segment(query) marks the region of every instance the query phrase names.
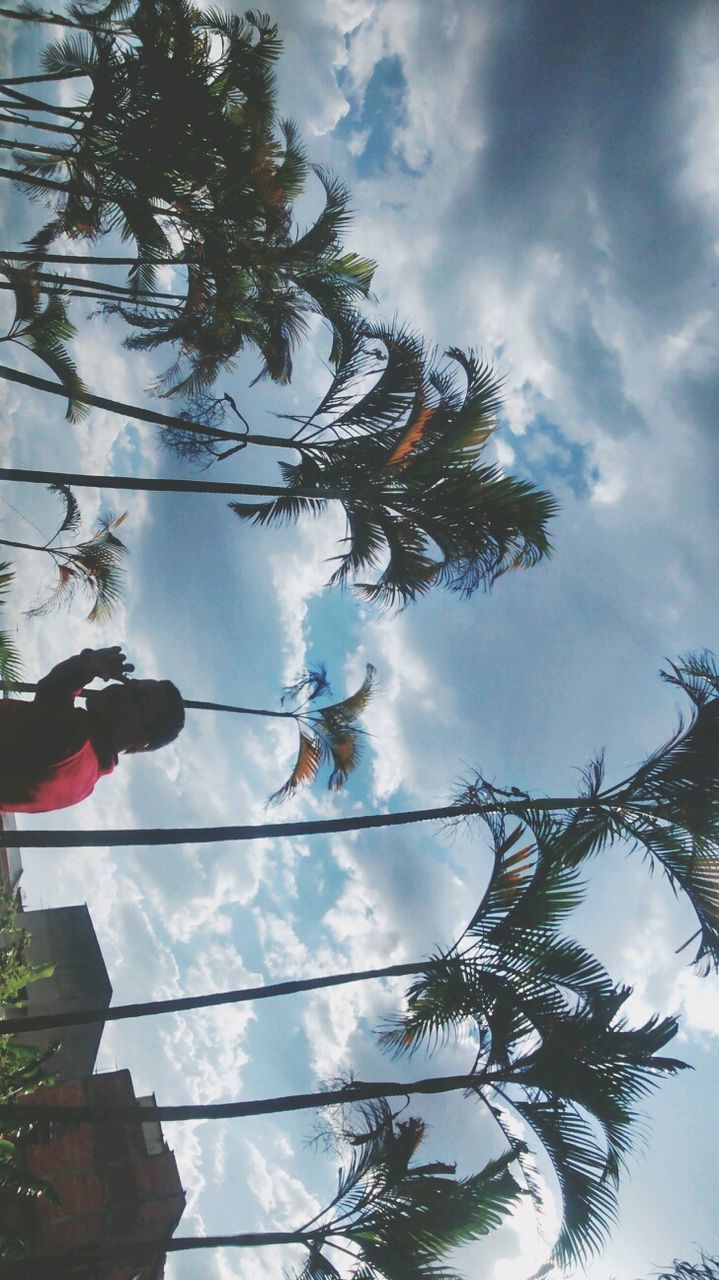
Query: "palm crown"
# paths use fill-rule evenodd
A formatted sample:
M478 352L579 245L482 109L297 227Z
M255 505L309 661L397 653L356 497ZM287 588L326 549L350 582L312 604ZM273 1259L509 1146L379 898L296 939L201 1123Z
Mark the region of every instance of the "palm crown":
M144 0L105 27L88 12L88 29L49 46L44 64L53 76L89 76L93 88L86 103L73 109L72 139L63 147L17 151L20 169L58 204L54 217L31 242L39 258L58 234L96 238L111 230L136 243L138 255L124 300L109 292L105 309L119 312L136 330L127 344L144 348L174 343L178 357L157 385L165 393L189 395L208 383L248 344L262 354L261 374L286 382L292 371L292 352L314 312L335 326L347 308L368 293L375 264L343 249L341 236L349 220L348 193L344 185L320 168L313 167L325 189L325 207L311 228L296 235L292 205L304 188L310 168L292 122L275 122L273 64L280 49L276 26L265 16L250 11L244 18L164 0ZM155 292L154 263L175 260L187 266L186 294L179 304Z
M680 1070L684 1063L658 1055L677 1030L676 1020L652 1018L640 1028L631 1028L619 1015L630 989L614 986L601 964L577 943L560 935L559 924L577 906L583 891L575 870L552 856L553 823L547 818L536 839L517 847L525 829L520 825L507 835L501 816L488 819L494 846L494 867L482 902L457 944L410 986L405 1011L386 1026L379 1039L393 1054L414 1053L422 1044L431 1051L469 1026L475 1029L476 1055L469 1086L483 1100L508 1140L517 1132L508 1115L513 1110L535 1135L552 1164L563 1196L563 1222L552 1258L561 1265L580 1263L599 1248L615 1217L619 1177L631 1146L637 1119L636 1105L664 1075ZM522 1152L518 1156L530 1195L541 1206L542 1186L531 1161Z
M388 606L408 603L438 583L466 597L512 568L531 566L550 552L546 524L557 508L552 498L528 483L503 474L497 464L481 461L484 447L496 428L501 383L481 357L452 348L444 359L401 326L373 326L356 318L345 323L336 352L335 373L325 397L292 438L301 461L280 464L288 493L271 501L231 503L235 513L262 525L321 512L329 500L340 500L347 518L346 548L329 583L341 585L385 562L377 581L354 584L366 599Z
M412 1160L426 1129L418 1117L397 1122L387 1102L382 1099L360 1105L362 1125L343 1134L353 1150L351 1161L340 1170L337 1194L320 1215L303 1229L303 1234L313 1237L308 1243L309 1257L297 1280L341 1280L341 1261L326 1255L342 1242L342 1252L355 1262L350 1273L357 1280L454 1280L455 1273L440 1264L446 1252L482 1236L498 1226L522 1193L509 1168L518 1151L515 1143L505 1155L488 1163L479 1174L460 1179L455 1176L455 1166L441 1163L413 1164Z
M551 845L554 859L573 867L618 840L643 853L651 867L661 867L675 891L685 893L696 915L699 929L690 942L699 939L694 961L706 968L719 966L719 692L719 671L712 653L704 652L680 658L660 674L666 682L684 691L693 707L688 722L681 721L675 734L647 758L633 774L612 786L604 786L604 759L600 755L584 772L585 786L576 803L534 800L517 792L500 791L478 774L456 799L460 805L488 805L512 810L534 833L541 833L547 822L546 806L553 806Z

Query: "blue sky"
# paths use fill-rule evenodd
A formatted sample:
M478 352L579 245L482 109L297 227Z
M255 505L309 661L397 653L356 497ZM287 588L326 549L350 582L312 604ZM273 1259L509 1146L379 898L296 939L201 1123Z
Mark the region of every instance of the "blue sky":
M353 249L377 258L377 315L406 317L433 342L483 349L505 378L505 404L497 451L503 465L553 490L561 503L552 561L466 603L437 592L397 617L378 617L349 594L322 591L343 524L334 513L289 532L241 525L219 499L130 496L125 536L131 550L126 600L113 626L92 631L79 610L38 621L21 615L38 591L37 565L21 561L13 614L30 678L83 645L124 642L141 675L170 675L188 695L274 708L282 685L310 660L326 660L337 695L356 687L369 660L379 668L380 692L365 721L371 735L363 768L344 797L307 792L286 808L288 816L440 804L475 763L499 783L561 793L576 785L576 769L605 745L610 777L620 777L674 729L679 704L656 676L664 658L717 641L716 369L719 220L719 31L709 2L524 0L429 5L428 0L317 0L271 6L286 43L278 74L281 111L297 120L313 158L337 169L354 191ZM89 902L118 1001L235 986L422 956L458 933L481 894L489 863L480 838L421 831L285 845L25 854L25 890L31 906ZM700 1245L716 1252L716 1106L719 985L694 978L671 953L693 929L686 910L639 862L618 854L592 868L591 891L575 930L634 991L634 1015L681 1013L680 1053L696 1067L650 1102L651 1133L626 1182L613 1241L589 1269L595 1280L632 1280ZM363 1078L388 1074L369 1033L399 994L375 985L299 1001L111 1028L105 1033L100 1066L130 1066L137 1088L168 1102L221 1100L303 1089L350 1066ZM105 827L263 821L263 801L290 769L293 739L275 725L195 714L177 744L149 760L128 760L81 810L27 825ZM307 1148L311 1118L168 1129L190 1197L183 1233L292 1226L334 1185L334 1160ZM181 474L152 433L96 413L78 429L64 425L58 406L2 383L4 465L33 466L39 458L69 470ZM291 389L247 388L256 366L248 359L227 384L258 431L282 429L270 415L309 406L325 385L326 336L320 330L299 356ZM119 332L97 318L83 324L79 350L88 383L137 402L160 364L122 352ZM501 1280L528 1275L549 1248L528 1212L460 1260L463 1272ZM429 1106L431 1154L477 1169L494 1142L487 1124L460 1099ZM174 1259L171 1280L250 1280L281 1272L283 1257ZM225 479L274 479L274 459L237 456L214 470ZM43 494L3 493L48 532L55 516ZM2 238L17 243L27 209L4 194ZM28 527L3 505L1 536L27 536ZM436 1069L462 1070L472 1053L461 1044ZM119 500L88 493L81 500L88 518Z

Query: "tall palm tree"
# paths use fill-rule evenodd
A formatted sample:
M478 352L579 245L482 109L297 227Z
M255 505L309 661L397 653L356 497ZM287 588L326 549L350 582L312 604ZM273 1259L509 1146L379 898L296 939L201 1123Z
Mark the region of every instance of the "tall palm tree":
M371 326L357 318L345 320L335 354L335 371L329 389L311 415L301 420L292 438L276 442L299 453L299 463L280 463L283 486L238 486L200 482L76 476L71 483L188 492L234 492L257 496L263 500L230 504L238 516L263 526L321 513L329 502L340 502L346 517L346 544L329 584L342 586L351 581L363 597L382 607L402 606L440 585L465 597L490 586L508 570L534 565L551 551L546 528L557 507L551 496L506 473L482 456L496 426L501 384L488 365L474 353L450 349L445 360L400 326ZM183 454L198 454L208 439L210 454L217 456L211 432L198 432L194 421L189 432L171 426L167 442ZM247 435L237 442L269 444L272 438ZM356 582L357 576L378 571L373 582Z
M502 791L478 774L449 805L410 811L298 822L237 826L91 831L34 831L0 833L0 847L88 847L204 843L332 834L433 821L452 822L495 814L518 818L531 830L540 832L542 815L551 814L557 825L552 838L556 857L576 865L616 839L639 851L666 874L673 888L685 892L698 920L696 962L713 966L719 964L719 758L717 727L719 712L719 672L711 653L688 655L662 672L662 677L685 692L693 705L691 717L668 742L656 750L634 773L613 786L602 787L602 771L597 761L587 772L585 789L576 796L530 797L516 790Z
M99 519L97 532L87 540L69 543L57 541L64 535L76 533L81 523L80 509L71 489L61 484L50 484L49 489L62 500L63 512L61 523L51 537L42 543L34 544L0 537L0 546L39 553L49 558L57 574L56 583L49 595L27 612L30 617L43 616L61 605L71 603L80 590L90 595L91 605L88 620L95 623L107 621L120 598L123 585L123 561L127 549L114 531L126 519L126 513L114 518L108 515Z
M387 1104L381 1100L364 1106L363 1125L346 1135L352 1153L340 1172L338 1192L320 1212L296 1230L203 1237L182 1237L139 1244L115 1242L52 1257L11 1263L7 1268L7 1277L67 1276L84 1267L123 1263L139 1265L158 1248L170 1253L198 1250L292 1244L304 1246L308 1261L296 1275L296 1280L341 1280L342 1275L362 1276L367 1280L399 1280L411 1274L417 1280L430 1280L440 1275L452 1280L456 1273L439 1266L449 1251L489 1234L512 1211L522 1193L509 1168L516 1156L516 1143L500 1158L490 1161L479 1174L458 1179L455 1165L438 1162L412 1163L426 1127L418 1117L398 1121Z

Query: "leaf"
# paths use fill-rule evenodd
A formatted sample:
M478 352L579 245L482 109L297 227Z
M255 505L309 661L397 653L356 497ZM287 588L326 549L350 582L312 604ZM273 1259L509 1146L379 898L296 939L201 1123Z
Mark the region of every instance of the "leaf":
M599 1251L617 1217L617 1200L615 1187L605 1177L606 1157L595 1139L590 1126L573 1106L556 1101L517 1101L513 1105L538 1136L553 1165L559 1182L563 1205L562 1227L552 1257L562 1267L581 1265Z
M79 505L73 491L69 486L58 483L53 483L47 486L49 490L57 495L61 500L64 506L64 513L62 521L55 537L64 532L73 532L78 528L81 521L81 515Z
M292 796L298 787L306 782L312 782L316 777L322 758L321 749L317 739L309 736L300 729L299 734L299 745L297 758L291 774L282 786L269 797L267 804L280 803Z

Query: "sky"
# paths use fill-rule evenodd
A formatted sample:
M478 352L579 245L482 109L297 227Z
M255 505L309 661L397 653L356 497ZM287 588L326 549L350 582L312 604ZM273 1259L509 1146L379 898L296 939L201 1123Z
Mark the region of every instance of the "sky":
M238 522L220 498L82 493L88 528L98 513L128 507L126 597L111 624L93 629L79 608L35 620L24 616L44 582L35 557L20 558L8 614L31 680L83 646L122 643L142 676L170 676L187 696L276 709L282 687L310 662L325 661L337 696L356 688L370 660L380 673L362 767L343 795L303 791L283 809L288 818L440 805L474 766L498 783L556 795L577 787L577 770L604 746L610 779L622 777L675 729L681 702L657 677L665 658L718 644L716 592L719 224L719 28L711 2L525 0L317 0L271 5L285 44L278 70L280 111L298 122L312 158L339 172L354 193L350 247L377 260L375 317L406 319L432 343L481 349L504 378L505 402L495 450L502 466L551 490L560 502L552 559L466 602L439 590L397 616L378 615L351 594L324 590L343 523L336 512L289 530L257 530ZM479 899L491 864L480 832L423 828L345 838L214 846L25 853L24 893L31 908L88 902L118 1002L213 990L419 958L458 935ZM572 925L618 980L633 985L632 1016L679 1013L682 1031L673 1048L695 1069L668 1083L647 1104L648 1127L620 1194L620 1219L608 1247L587 1269L593 1280L634 1280L674 1257L719 1251L716 1217L718 979L698 979L673 952L694 929L689 911L637 857L615 852L591 866L589 897ZM401 1000L401 988L373 983L325 994L107 1028L98 1067L130 1067L138 1093L154 1090L160 1102L221 1101L305 1090L350 1069L363 1079L416 1070L381 1057L372 1032ZM82 828L263 822L265 799L290 771L294 742L285 725L194 712L178 742L154 756L130 758L76 811L22 820L21 826ZM182 1234L291 1227L310 1217L334 1185L335 1159L312 1144L312 1116L165 1127L189 1195ZM3 465L151 475L185 474L152 431L97 412L75 428L38 394L1 383ZM258 368L250 357L225 381L257 431L282 431L277 414L307 410L326 387L327 335L319 328L299 354L291 388L247 387ZM546 1169L549 1209L539 1229L530 1209L455 1260L464 1274L504 1280L527 1276L548 1257L557 1220L556 1189ZM78 311L77 355L91 388L141 404L160 363L122 350L120 329ZM431 1126L426 1152L472 1173L497 1149L487 1118L456 1097L421 1107ZM173 1258L169 1280L251 1280L282 1273L287 1254ZM5 484L0 493L0 537L29 538L28 519L49 536L56 510L49 496ZM2 242L18 245L42 211L3 191ZM213 468L219 479L276 479L275 459L237 456ZM469 1067L472 1047L462 1042L426 1068L442 1074ZM33 53L24 34L14 31L7 61L25 68ZM321 199L311 188L299 216L310 220Z

